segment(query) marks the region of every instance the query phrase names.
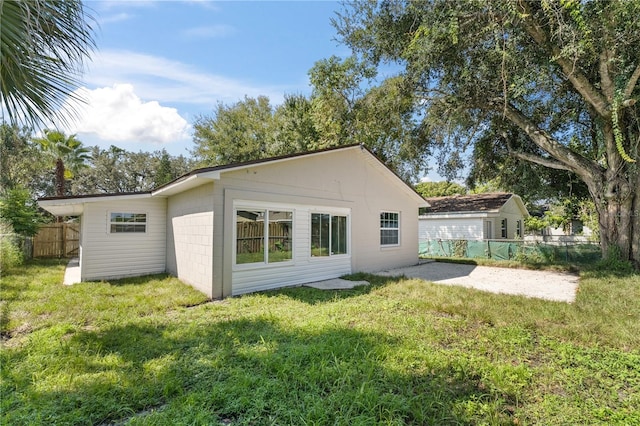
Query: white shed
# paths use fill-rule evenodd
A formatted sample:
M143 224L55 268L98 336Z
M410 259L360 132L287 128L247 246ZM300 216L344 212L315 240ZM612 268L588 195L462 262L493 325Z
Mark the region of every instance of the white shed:
M524 220L529 214L524 204L519 196L509 193L489 193L488 194L462 195L427 198L429 205L419 217L419 237L420 241L429 240L470 240L511 239L523 237L524 229Z
M418 208L428 206L425 200L388 168L363 145L351 145L342 147L223 166L198 169L153 191L143 193L98 195L40 199L39 204L55 215L80 215L81 221L80 261L81 280L86 281L167 272L172 274L213 298L217 298L333 278L355 272L372 272L415 264L418 260Z

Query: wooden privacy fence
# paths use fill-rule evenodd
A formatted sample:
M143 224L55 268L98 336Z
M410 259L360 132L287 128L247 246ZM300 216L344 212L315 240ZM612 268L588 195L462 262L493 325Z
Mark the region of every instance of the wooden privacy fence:
M37 235L33 237L33 257L74 257L79 255L79 245L80 225L77 223L53 223L41 226Z
M237 253L254 253L262 251L264 236L264 223L258 222L242 222L237 224ZM273 251L277 249L282 250L291 250L290 229L290 224L278 223L269 223L269 250Z

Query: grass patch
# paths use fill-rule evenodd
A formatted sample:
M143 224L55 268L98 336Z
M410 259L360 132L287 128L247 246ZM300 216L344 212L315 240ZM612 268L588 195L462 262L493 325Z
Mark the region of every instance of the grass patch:
M569 304L493 294L413 280L357 274L350 278L370 280L371 285L343 291L324 291L308 288L293 288L255 294L208 303L203 295L167 275L62 287L63 262L31 262L2 277L1 424L113 424L148 425L203 424L636 424L640 423L640 275L593 272L583 275L576 303Z

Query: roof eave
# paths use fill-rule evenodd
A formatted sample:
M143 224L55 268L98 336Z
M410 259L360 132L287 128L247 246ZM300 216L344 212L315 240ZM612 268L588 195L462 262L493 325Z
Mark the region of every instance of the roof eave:
M42 198L37 201L39 206L56 216L79 216L83 214L85 204L108 200L112 201L150 198L152 195L148 192L144 193L118 194L111 194L58 198Z

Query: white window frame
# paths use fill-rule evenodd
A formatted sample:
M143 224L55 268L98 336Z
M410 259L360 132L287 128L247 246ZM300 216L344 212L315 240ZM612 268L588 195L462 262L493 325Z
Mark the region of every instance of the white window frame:
M145 235L148 233L149 221L149 216L148 212L144 211L135 211L115 210L111 210L107 212L106 228L107 234L114 235ZM133 215L145 215L145 222L133 222L129 223L125 222L116 222L112 221L112 214ZM146 226L144 232L116 231L112 231L112 225L127 225L125 224L142 225Z
M401 215L399 211L385 210L380 212L378 221L379 229L379 243L381 248L399 247L401 244ZM397 230L397 243L389 244L382 244L382 236L381 234L383 230L389 231L390 230ZM397 228L382 227L382 214L397 214Z
M520 238L523 237L522 220L516 220L516 238Z
M310 259L324 259L350 256L351 252L351 215L350 213L327 210L314 210L309 212L309 238L308 255ZM346 253L335 254L330 250L328 256L313 256L311 250L312 217L314 214L329 215L329 224L330 228L329 233L329 248L333 247L331 238L332 234L331 229L332 217L346 217Z
M265 267L274 267L293 264L295 257L295 234L296 212L292 206L287 206L263 203L257 202L253 203L249 202L245 203L234 203L233 218L233 255L232 261L234 270L249 269ZM238 211L252 210L265 212L263 244L264 250L263 260L261 262L241 263L237 264L237 245L238 241L237 228L237 223ZM291 259L278 262L269 262L268 258L269 244L269 234L268 230L269 216L269 211L279 211L291 213Z
M507 218L502 218L501 221L501 238L506 239L508 238L508 223Z

